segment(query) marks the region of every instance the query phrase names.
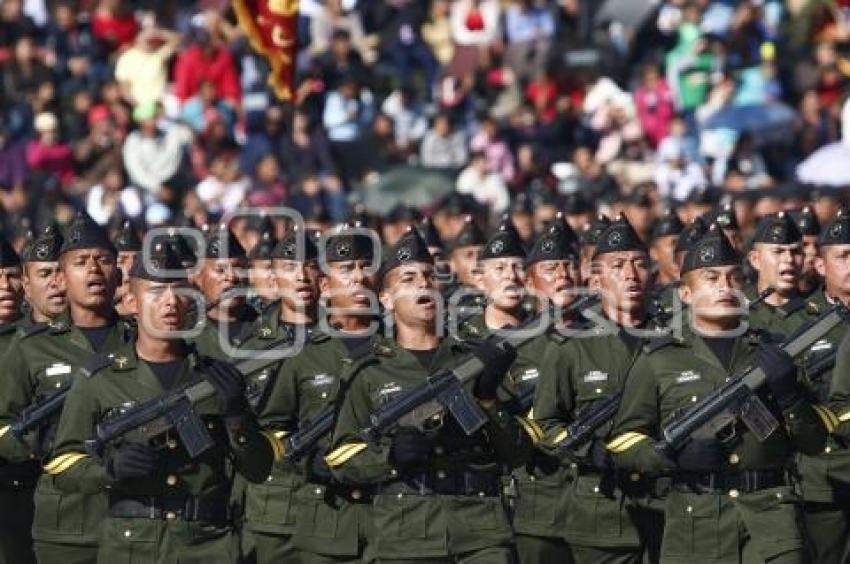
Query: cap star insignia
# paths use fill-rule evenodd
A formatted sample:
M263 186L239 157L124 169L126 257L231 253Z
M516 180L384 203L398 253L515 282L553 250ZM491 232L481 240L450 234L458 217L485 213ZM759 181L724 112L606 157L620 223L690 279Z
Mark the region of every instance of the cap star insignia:
M830 228L829 232L832 237L838 237L841 233L843 230L843 225L840 223L834 223Z
M610 246L615 246L619 245L622 241L623 237L622 233L619 231L613 231L608 237L607 241Z
M336 246L336 254L341 257L348 256L351 252L351 246L346 243L341 243Z
M699 258L702 263L708 263L715 259L715 251L713 247L706 247L701 249L699 253Z
M42 259L47 258L49 251L49 247L47 243L39 243L35 248L34 253L37 258Z
M542 243L541 248L542 252L548 254L554 251L555 247L555 242L551 240L547 240Z
M409 248L403 247L397 251L396 255L397 261L404 262L410 260L412 254Z
M780 225L775 225L771 230L771 236L775 238L781 238L783 234L784 228L784 226Z
M268 327L262 327L260 330L260 335L263 337L269 337L271 334L271 329Z
M504 248L504 244L501 240L497 240L492 243L490 247L490 252L493 254L497 254L501 253Z

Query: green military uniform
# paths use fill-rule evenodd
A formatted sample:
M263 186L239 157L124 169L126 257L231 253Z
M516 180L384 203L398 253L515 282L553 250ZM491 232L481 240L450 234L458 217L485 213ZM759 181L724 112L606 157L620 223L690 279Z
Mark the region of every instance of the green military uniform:
M282 454L280 440L260 433L252 415L246 414L235 424L222 422L215 396L199 402L193 409L204 421L215 445L196 459L191 459L173 431L144 439L157 453L156 467L149 477L117 481L108 474L103 463L87 455L83 443L92 436L94 424L120 414L133 406L161 396L166 392L150 364L138 358L134 347L130 344L107 357L97 357L89 366L90 374L75 381L66 403L56 440L55 455L46 468L59 491L97 495L108 500L108 514L103 523L98 559L101 563L126 562L162 563L171 562L237 562L239 558L238 541L234 531L228 506L232 476L236 471L257 482L266 478L275 453ZM175 378L175 389L195 378L199 358L192 353L184 359Z
M378 337L371 348L371 353L354 365L350 387L341 408L334 436L334 450L325 458L337 477L359 488L373 488L374 532L372 548L378 562L408 562L511 563L512 533L501 494L501 465L515 466L523 461L532 442L515 418L497 407L489 413L489 420L484 429L468 437L448 414L428 430L434 439L433 457L425 467L395 469L389 459L391 437L383 437L378 449L369 449L357 432L369 424L369 414L384 404L422 384L429 371L456 365L469 350L468 346L454 339L443 341L427 368L411 353L389 339Z
M78 376L85 363L95 352L90 342L66 314L58 319L46 324L27 324L18 332L2 361L8 376L0 381L0 425L8 425L22 409L47 397ZM103 517L105 513L105 499L101 494L64 493L57 490L52 475L46 474L39 479L35 494L35 513L33 527L33 536L39 561L90 562L94 560ZM49 454L58 421L54 420L37 434L35 450L8 433L0 437L0 457L14 463L30 464L31 457ZM125 323L118 321L110 329L101 352L115 351L132 340L132 331Z
M768 331L778 339L789 336L807 320L806 301L802 296L795 294L787 303L781 306L774 306L762 301L749 308L748 324L753 328ZM758 292L753 286L744 291L746 296L751 303L758 298Z

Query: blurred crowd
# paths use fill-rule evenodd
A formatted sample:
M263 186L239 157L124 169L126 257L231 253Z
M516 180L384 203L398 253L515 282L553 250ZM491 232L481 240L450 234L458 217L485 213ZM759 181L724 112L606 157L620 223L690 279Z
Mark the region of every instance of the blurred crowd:
M795 166L822 146L842 141L842 112L850 69L850 0L301 0L294 100L279 102L267 87L269 67L251 48L226 0L177 1L139 0L2 0L0 7L0 201L4 230L20 239L52 217L64 223L82 208L103 225L130 219L139 228L210 223L242 206L290 206L319 228L353 218L388 224L459 208L488 222L504 211L526 216L530 231L561 209L573 217L577 227L600 212L624 211L643 235L665 208L676 207L686 219L725 200L734 203L745 232L758 216L826 197L821 212L826 221L843 195L839 187L804 186L795 181ZM442 174L444 184L429 204L413 210L397 206L377 212L364 204L366 191L379 188L382 176L398 168ZM444 237L454 237L450 224L437 221Z

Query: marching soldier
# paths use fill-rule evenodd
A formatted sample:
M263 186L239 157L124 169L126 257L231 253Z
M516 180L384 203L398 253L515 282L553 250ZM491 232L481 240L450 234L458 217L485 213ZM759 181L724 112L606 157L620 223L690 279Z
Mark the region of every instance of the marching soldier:
M816 561L820 564L850 561L850 481L850 453L835 437L830 437L826 448L816 456L801 455L798 460L807 530L812 542ZM813 318L824 313L835 304L850 306L850 260L850 210L841 210L836 219L823 230L818 240L818 257L814 263L821 278L824 284L807 298L806 311ZM802 365L815 402L824 403L828 401L831 384L837 373L829 368L829 357L834 356L847 332L847 325L842 323L804 354ZM817 367L825 362L827 366Z
M448 260L457 282L449 286L446 291L446 296L451 297L452 293L459 288L470 290L476 289L476 268L481 250L486 240L484 235L471 216L466 216L461 230L457 237L447 244Z
M747 291L747 298L752 302L763 292L769 288L773 288L773 292L760 302L750 307L749 323L753 327L766 330L781 336L789 335L806 320L805 301L799 294L798 283L802 271L803 257L801 232L790 215L783 211L774 216L765 217L758 225L752 241L752 247L747 256L750 264L757 274L755 286Z
M48 225L35 239L25 246L22 253L23 267L22 281L25 298L30 307L28 318L20 322L29 327L36 323L43 323L56 319L63 314L67 306L65 292L60 281L59 255L63 240L57 224L53 223Z
M600 235L610 224L610 219L606 216L600 214L592 223L585 226L580 236L580 267L582 278L582 285L586 286L591 276L591 264Z
M803 259L803 268L798 285L800 294L807 297L817 291L821 283L821 278L817 271L816 264L818 256L818 239L821 232L821 226L816 215L810 206L806 206L794 215L795 221L802 235Z
M330 320L322 320L304 348L297 356L284 362L276 376L265 407L261 413L261 425L277 433L296 426L303 427L323 411L339 403L349 385L349 370L368 349L375 329L377 312L374 302L375 275L372 266L374 255L372 240L362 234L347 232L343 229L326 238L324 272L320 279L321 298L329 312ZM275 518L278 523L291 523L297 511L292 542L299 562L306 564L368 562L367 539L371 523L371 499L363 490L343 485L333 480L323 457L331 441L328 436L304 459L304 481L298 483L293 504L281 506Z
M249 285L255 294L252 298L253 305L258 311L262 312L264 308L278 299L275 282L272 253L277 243L274 232L270 229L262 232L258 241L250 250L247 255L250 266L248 281Z
M646 310L650 273L646 247L625 219L621 217L609 225L599 237L593 260L593 271L590 287L600 293L602 318L597 320L591 332L549 348L543 360L534 407L534 418L548 434L546 444L554 448L566 437L565 428L578 418L583 408L622 390L626 374L639 355L643 331L648 325ZM565 517L562 535L571 548L576 563L617 562L615 563L641 563L642 552L653 547L661 527L656 512L640 510L633 498L647 498L650 481L640 474L625 476L616 471L605 451L604 443L611 426L607 425L600 430L595 439L562 461L569 469L569 476L558 502Z
M682 337L666 336L650 341L628 374L613 436L606 446L624 470L671 475L672 484L666 500L664 534L661 549L662 563L691 562L805 562L804 538L801 530L799 501L790 480L788 462L795 449L812 455L824 449L828 420L826 408L812 406L804 399L793 360L776 345L763 340L764 334L747 328L742 334L740 289L744 286L740 257L721 231L715 226L693 247L683 262L681 295L691 314L691 324L684 324ZM675 414L684 411L756 361L768 377L766 388L757 394L777 420L777 428L761 442L744 424L736 423L720 437L693 438L678 452L668 453L654 445L663 423Z
M343 401L334 435L334 448L325 459L337 478L360 489L374 488L372 552L378 561L390 563L466 563L509 564L513 562L511 529L501 496L501 465L516 466L524 460L532 441L516 418L503 409L497 398L497 387L514 356L486 343L472 352L484 360L487 368L469 387L486 415L484 428L468 437L450 415L429 419L423 427L400 424L391 437L382 438L378 448L369 448L357 433L369 423L369 413L419 385L435 369L454 366L471 349L453 338L442 340L438 335L439 317L432 258L417 231L412 229L391 249L382 267L383 288L380 297L385 310L392 312L396 339L377 337L368 354L353 366L351 384Z
M95 353L111 353L132 340L132 329L120 319L113 307L114 293L120 281L115 249L104 230L82 212L68 227L60 252L61 282L66 289L69 310L55 320L20 329L2 362L7 374L0 382L0 457L12 463L24 463L50 452L58 421L55 417L44 424L34 437L16 437L7 427L23 409L50 396L77 378L87 360ZM106 498L100 493L65 493L56 488L54 474L62 464L47 464L36 488L33 534L38 562L89 563L96 561L97 545L106 508Z
M115 247L118 252L117 264L122 274L122 280L115 296L116 309L121 316L127 318L131 317L123 301L129 290L129 273L136 256L142 249L142 242L135 230L131 222L128 220L123 222L122 226L115 235L114 240Z
M185 292L189 287L185 277L163 277L162 270L181 270L179 261L167 245L159 245L144 261L136 260L132 268L129 303L138 321L138 338L108 355L95 356L88 362L85 375L75 381L67 399L56 440L53 460L47 465L59 491L102 495L108 499L108 516L104 521L97 562L108 563L134 560L149 563L186 562L238 562L239 553L229 508L232 468L247 479L258 483L268 475L275 453L282 453L282 443L271 434L262 434L244 396L243 376L230 364L195 354L190 344L168 333L183 329L188 302ZM201 418L213 444L197 458L191 458L173 428L155 436L135 435L105 447L99 458L87 453L83 443L94 435L94 425L197 380L200 375L214 387L216 394L193 405L194 414Z
M652 230L649 248L650 257L656 270L655 285L652 290L650 298L649 310L655 318L659 318L667 321L676 312L676 308L680 306L677 297L679 282L679 264L676 259L676 249L681 235L685 228L678 215L674 210L668 210L665 214L657 220Z

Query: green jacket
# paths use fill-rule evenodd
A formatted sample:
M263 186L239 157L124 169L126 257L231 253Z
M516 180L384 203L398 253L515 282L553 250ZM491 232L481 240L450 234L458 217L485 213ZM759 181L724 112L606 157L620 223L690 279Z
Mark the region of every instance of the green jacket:
M206 318L204 326L199 334L192 340L199 354L221 360L234 361L225 349L228 343L235 349L242 348L247 334L249 334L258 317L257 311L252 307L246 305L241 311L236 321L230 322L227 333L222 329L223 325L209 317Z
M748 320L750 328L766 330L780 339L790 335L807 320L806 301L803 297L796 295L782 306L773 306L763 301L751 307L749 313ZM754 286L746 289L745 294L750 301L757 299L758 293Z
M425 423L434 441L434 456L426 465L412 469L395 468L389 458L392 436L381 437L378 445L366 446L358 432L369 424L369 415L382 405L421 385L430 371L456 366L470 352L467 345L453 338L445 339L437 350L429 368L425 368L415 356L392 340L378 337L370 354L358 363L340 411L334 435L334 448L326 458L335 476L343 482L377 488L373 504L374 520L374 553L378 559L439 558L466 553L494 546L508 546L511 542L512 534L500 492L502 467L515 467L523 462L531 450L532 440L521 423L499 406L487 411L488 421L479 432L467 437L449 413ZM424 476L445 480L474 474L496 487L493 494L458 492L454 495L420 495L418 490L404 487Z
M70 317L68 312L56 320L45 324L22 324L1 363L6 367L6 377L0 381L0 458L15 462L27 461L32 457L51 452L58 419L54 420L34 438L33 443L38 445L38 452L33 451L30 444L21 443L9 433L3 433L4 426L9 425L22 409L53 394L55 390L80 377L85 365L95 352L85 335L71 323ZM106 499L103 495L69 494L56 489L53 476L44 473L39 480L35 495L34 539L78 545L95 545L97 541L106 510ZM131 327L118 320L108 335L102 352L109 353L124 347L133 338Z

